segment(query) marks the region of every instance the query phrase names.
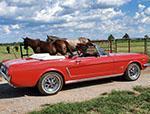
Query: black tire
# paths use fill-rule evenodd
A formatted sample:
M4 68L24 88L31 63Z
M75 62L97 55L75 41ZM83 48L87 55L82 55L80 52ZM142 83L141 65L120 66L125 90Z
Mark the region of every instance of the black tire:
M124 78L129 81L133 81L137 80L140 76L141 72L141 70L138 64L134 63L130 63L132 64L129 64L128 69L127 67L126 71L124 75Z
M61 90L63 86L63 79L61 75L59 73L55 72L49 72L47 73L46 73L42 76L38 82L37 86L39 91L42 95L51 95L55 94Z

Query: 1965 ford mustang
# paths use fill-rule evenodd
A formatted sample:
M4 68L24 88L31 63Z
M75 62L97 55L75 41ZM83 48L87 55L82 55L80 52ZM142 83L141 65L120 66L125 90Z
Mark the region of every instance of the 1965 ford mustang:
M10 60L3 61L0 66L0 72L3 77L9 82L9 84L15 87L32 87L37 86L40 92L45 95L49 95L54 94L61 90L64 84L65 84L84 81L97 79L102 78L118 76L123 76L126 80L133 81L137 80L139 78L141 70L145 69L146 67L150 66L150 64L148 64L148 56L143 54L129 53L107 53L105 52L100 48L96 45L91 50L90 47L84 55L70 57L60 56L51 56L48 54L35 54L27 58L22 59ZM92 53L97 53L95 54L90 54Z

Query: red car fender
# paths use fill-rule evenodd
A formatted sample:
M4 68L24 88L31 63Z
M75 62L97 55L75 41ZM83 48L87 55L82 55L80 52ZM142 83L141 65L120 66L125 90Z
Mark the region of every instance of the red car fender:
M126 71L126 70L131 63L137 63L143 71L144 67L143 68L142 63L138 60L133 60L129 62L124 68L125 68L124 71Z
M37 83L38 81L45 73L50 72L56 72L59 73L63 78L65 82L66 78L65 76L67 74L64 74L61 70L53 68L49 68L49 69L44 70L39 76L36 82Z

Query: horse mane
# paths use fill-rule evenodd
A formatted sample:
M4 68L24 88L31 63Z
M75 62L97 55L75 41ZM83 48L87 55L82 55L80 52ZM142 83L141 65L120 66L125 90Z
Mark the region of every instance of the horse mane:
M67 38L61 38L56 36L48 35L47 36L47 40L45 41L49 42L59 40L65 40L66 42Z
M47 38L51 38L60 39L59 37L51 35L47 35Z

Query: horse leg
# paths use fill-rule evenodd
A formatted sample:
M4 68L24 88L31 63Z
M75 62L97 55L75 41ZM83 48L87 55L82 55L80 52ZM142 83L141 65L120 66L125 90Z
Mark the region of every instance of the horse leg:
M67 50L71 55L72 57L73 55L72 49L73 50L69 43L66 41L65 42L67 49Z
M48 50L48 51L50 55L56 55L57 53L56 47L52 44L50 44Z
M35 53L41 53L41 48L39 47L37 47L35 51L37 52Z

